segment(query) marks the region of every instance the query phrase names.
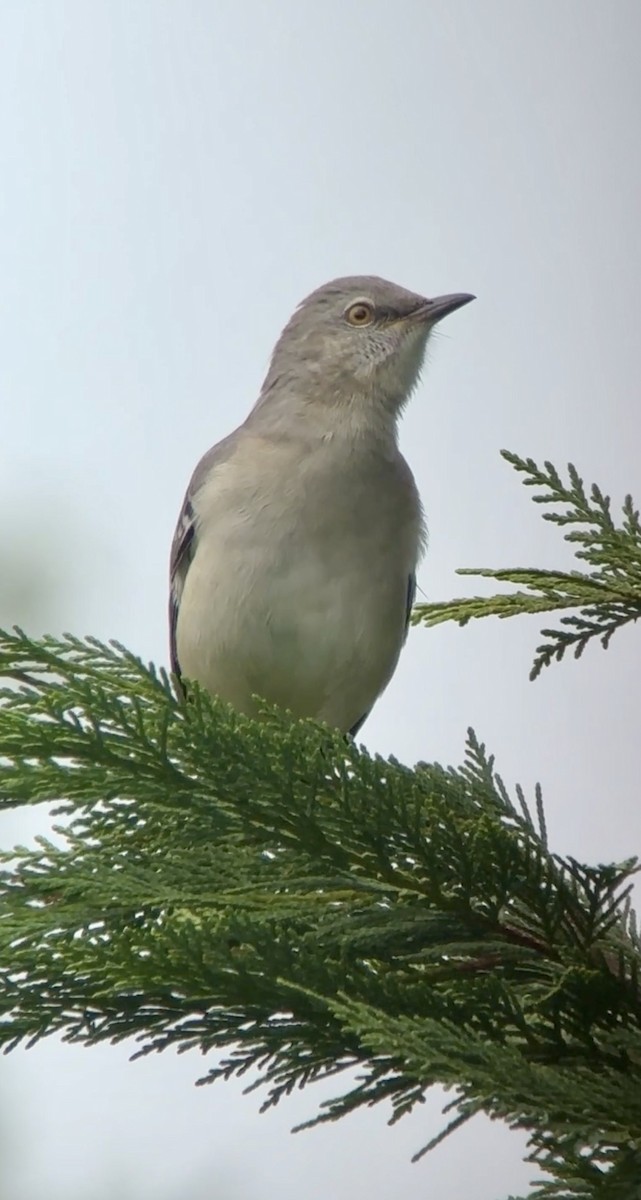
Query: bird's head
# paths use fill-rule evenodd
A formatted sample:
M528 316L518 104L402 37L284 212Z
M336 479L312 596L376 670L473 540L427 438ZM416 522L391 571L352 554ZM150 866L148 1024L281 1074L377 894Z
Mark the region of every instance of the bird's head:
M325 393L328 402L340 403L341 397L370 395L390 411L399 413L418 381L429 336L438 322L474 298L471 294L460 293L428 299L380 278L367 276L354 276L335 280L319 288L302 301L284 330L275 348L263 392L264 399L278 386L306 388L318 396Z

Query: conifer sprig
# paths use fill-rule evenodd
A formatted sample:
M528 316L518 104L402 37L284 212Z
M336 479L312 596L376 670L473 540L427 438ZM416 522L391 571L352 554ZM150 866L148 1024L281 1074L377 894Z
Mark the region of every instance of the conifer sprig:
M542 635L546 640L538 646L530 675L533 680L552 661L560 661L569 649L579 658L590 640L597 639L606 649L614 632L641 617L641 522L630 495L624 499L621 522L617 525L612 516L610 498L594 483L588 493L575 467L568 464L568 479L565 483L552 463L546 462L541 469L532 458L525 459L503 450L503 457L522 475L525 486L541 489L532 498L537 504L558 506L560 511L544 512L543 518L567 529L563 538L573 546L576 558L588 564L593 570L564 572L532 568L460 569L457 574L486 578L515 585L519 591L485 596L464 597L444 602L416 605L412 622L433 625L452 620L464 625L471 619L490 616L506 617L574 609L579 611L560 618L560 628L543 628Z
M554 855L547 842L539 791L530 806L519 788L512 798L483 747L470 733L465 761L459 769L420 763L414 770L367 753L320 726L266 710L262 722L249 721L195 688L187 706L174 694L169 680L120 647L75 639L33 641L18 633L0 635L0 661L11 684L0 695L0 806L44 802L54 806L57 822L48 838L5 853L0 881L0 1040L7 1047L55 1033L76 1042L134 1039L141 1054L170 1047L208 1052L213 1060L205 1081L247 1074L266 1089L265 1108L310 1082L351 1072L343 1090L322 1109L318 1119L334 1120L360 1106L385 1101L398 1119L438 1083L450 1089L449 1130L480 1110L527 1131L534 1158L556 1180L531 1196L596 1196L609 1177L634 1178L641 1146L641 947L628 902L634 862L594 868Z

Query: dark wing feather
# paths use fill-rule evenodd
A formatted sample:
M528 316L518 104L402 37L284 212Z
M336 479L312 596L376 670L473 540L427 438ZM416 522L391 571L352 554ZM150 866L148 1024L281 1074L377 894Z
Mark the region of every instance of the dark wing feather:
M410 617L416 593L416 577L414 573L411 573L408 578L406 601L405 626L405 633L404 642L407 638L409 629ZM353 725L349 732L352 737L355 737L369 715L370 709Z
M180 666L177 655L176 631L179 603L187 573L193 557L195 548L195 521L192 503L188 492L185 498L177 524L172 544L170 560L169 630L170 636L170 658L172 671L178 678L181 674Z
M409 630L411 614L415 599L417 586L416 576L413 571L408 577L408 583L406 601L405 626L405 634L404 641L407 640Z

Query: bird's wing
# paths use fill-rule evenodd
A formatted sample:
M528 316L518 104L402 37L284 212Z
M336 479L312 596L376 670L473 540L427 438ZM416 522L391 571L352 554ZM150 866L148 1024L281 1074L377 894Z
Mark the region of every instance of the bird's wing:
M408 577L407 587L404 636L404 642L407 638L409 628L411 612L413 607L416 593L416 576L413 571ZM359 719L349 731L351 736L355 737L369 715L370 709L359 718Z
M409 630L411 614L415 599L417 586L416 575L413 571L408 577L408 582L406 604L404 641L406 642Z
M189 491L185 497L178 520L172 544L170 560L169 630L170 634L170 656L172 672L179 678L181 673L176 644L176 631L180 599L188 571L194 556L195 548L195 517Z
M169 624L170 638L170 658L172 671L179 679L181 672L177 653L176 632L181 598L188 572L197 550L198 540L197 517L197 502L198 492L214 471L234 453L237 441L237 431L209 450L197 465L187 490L179 516L171 547L170 564Z

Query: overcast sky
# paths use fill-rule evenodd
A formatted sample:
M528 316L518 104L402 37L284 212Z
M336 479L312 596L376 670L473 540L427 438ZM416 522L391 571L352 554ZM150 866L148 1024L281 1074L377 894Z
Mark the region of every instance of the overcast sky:
M273 342L294 306L310 290L336 274L377 273L424 294L472 290L479 300L442 324L424 381L404 421L402 441L424 498L432 538L419 583L434 600L474 589L453 575L457 566L569 565L569 553L498 453L503 446L562 466L569 458L619 500L629 490L640 500L641 145L638 0L335 0L3 0L0 11L0 553L36 555L48 601L48 628L117 638L149 659L167 663L166 584L168 549L184 488L197 457L240 422L255 399ZM2 1061L9 1200L203 1199L306 1200L490 1200L525 1189L534 1170L521 1164L522 1141L497 1125L478 1120L414 1168L408 1158L437 1128L438 1097L390 1131L382 1108L294 1138L288 1128L313 1112L323 1093L307 1090L265 1117L236 1084L194 1090L204 1062L192 1055L128 1063L128 1046L89 1050L50 1043ZM589 861L620 859L641 848L637 779L641 633L628 628L605 654L596 648L527 682L538 624L519 622L412 631L398 673L361 734L369 749L402 758L459 762L470 723L493 750L506 780L543 783L552 845ZM6 622L28 619L17 598Z

